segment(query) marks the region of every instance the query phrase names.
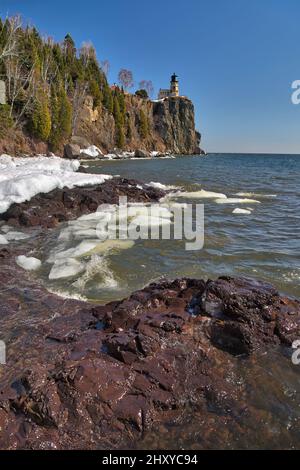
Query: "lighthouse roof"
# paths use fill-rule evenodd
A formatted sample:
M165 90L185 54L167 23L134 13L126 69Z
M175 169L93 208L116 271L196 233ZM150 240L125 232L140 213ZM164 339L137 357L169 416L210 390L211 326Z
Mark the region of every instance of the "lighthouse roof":
M174 73L171 77L171 81L174 82L178 81L178 76Z

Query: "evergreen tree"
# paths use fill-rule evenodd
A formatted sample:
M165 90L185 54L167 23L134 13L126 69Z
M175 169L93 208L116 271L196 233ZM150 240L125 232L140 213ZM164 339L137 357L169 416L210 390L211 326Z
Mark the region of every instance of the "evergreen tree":
M123 149L123 148L125 144L125 140L124 133L122 126L119 124L117 124L116 127L116 144L118 148Z
M51 147L54 151L58 149L63 142L69 137L71 133L72 119L72 107L70 102L63 88L60 89L59 93L56 93L55 89L56 88L52 87L51 96L51 121L52 119L51 132L49 138L49 142Z
M109 86L107 85L105 85L103 91L103 106L107 109L109 113L113 113L113 98L111 90Z
M93 104L94 110L97 106L98 107L102 100L102 94L99 87L95 79L91 80L89 88L89 91L93 98Z
M144 139L148 136L149 128L148 124L148 120L143 110L141 108L140 113L139 132L141 137Z
M113 105L113 113L115 122L117 126L122 126L124 122L123 121L123 117L121 113L120 108L119 101L117 95L114 96Z
M46 93L44 91L40 91L37 98L35 100L33 112L31 118L31 123L30 127L32 132L34 136L44 141L47 141L49 137L51 129L51 117Z

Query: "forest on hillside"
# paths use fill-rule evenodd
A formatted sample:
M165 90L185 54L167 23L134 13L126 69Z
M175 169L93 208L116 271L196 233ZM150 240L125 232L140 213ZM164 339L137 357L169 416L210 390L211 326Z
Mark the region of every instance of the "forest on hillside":
M4 137L9 128L20 128L29 135L47 143L54 152L75 132L80 111L88 95L92 97L94 108L104 108L113 115L115 121L116 143L121 149L130 131L126 121L126 102L124 89L133 87L133 80L131 72L127 70L121 70L119 76L121 86L110 87L106 76L107 60L101 67L97 59L95 48L90 42L85 43L77 50L71 35L67 34L61 43L56 42L50 37L42 37L35 27L23 24L20 15L0 20L0 79L6 83L6 104L0 105L0 138ZM142 139L147 137L147 122L141 110L140 123L140 131ZM140 83L151 93L153 89L151 81L144 81ZM148 97L147 91L143 89L137 91L136 95L143 99Z

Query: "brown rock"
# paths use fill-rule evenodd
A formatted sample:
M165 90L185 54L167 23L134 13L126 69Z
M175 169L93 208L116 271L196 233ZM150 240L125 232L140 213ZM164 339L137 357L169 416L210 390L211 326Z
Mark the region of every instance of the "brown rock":
M69 143L64 146L64 157L70 159L76 159L80 157L80 146L77 144Z

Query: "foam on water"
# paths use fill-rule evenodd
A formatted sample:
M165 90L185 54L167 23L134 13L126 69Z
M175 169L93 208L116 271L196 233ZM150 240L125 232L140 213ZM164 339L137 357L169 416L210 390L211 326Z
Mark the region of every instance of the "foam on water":
M83 291L88 281L92 279L96 276L101 278L101 288L118 288L118 283L114 277L113 273L109 267L108 261L105 257L93 254L90 260L86 265L86 269L82 276L73 282L72 286L80 291Z

